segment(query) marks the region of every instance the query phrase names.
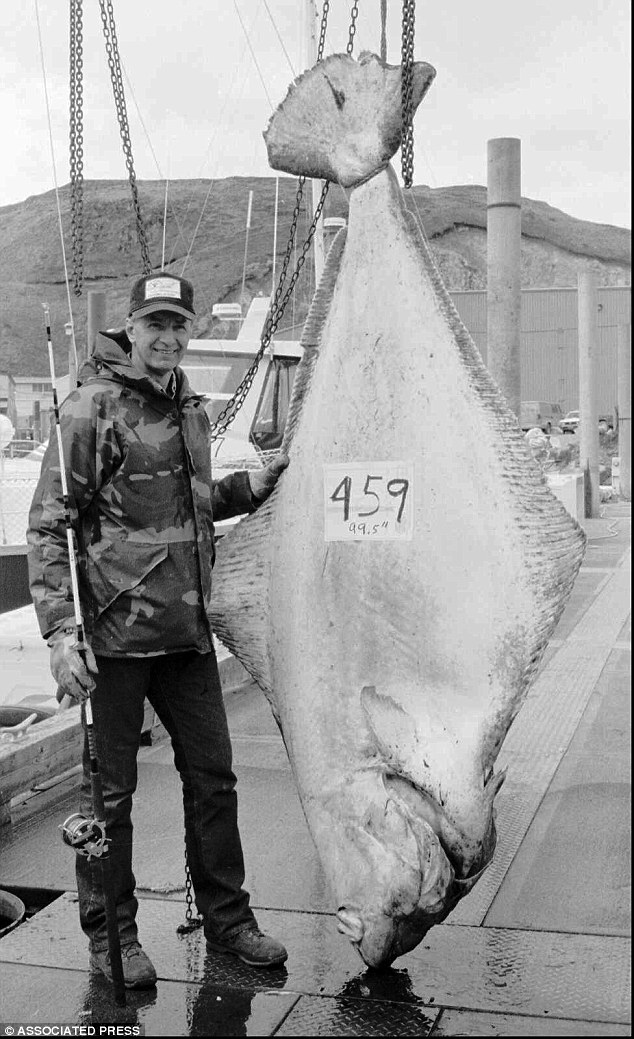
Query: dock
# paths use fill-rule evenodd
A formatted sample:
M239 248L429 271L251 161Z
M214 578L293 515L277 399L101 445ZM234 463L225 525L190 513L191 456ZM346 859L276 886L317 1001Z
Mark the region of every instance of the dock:
M498 843L493 862L468 897L411 952L383 971L368 970L336 926L335 909L307 827L281 739L264 696L252 682L232 682L224 691L234 750L248 890L260 927L285 942L290 954L284 967L265 970L247 967L228 955L206 952L203 930L177 935L186 913L181 790L168 740L157 731L139 753L139 783L133 815L140 938L160 977L155 989L128 992L126 1008L116 1007L108 980L89 972L87 945L78 923L73 854L61 841L59 826L77 807L77 769L13 805L10 822L0 828L0 888L20 894L27 906L27 919L0 939L1 1025L95 1026L135 1026L146 1036L631 1036L630 985L631 934L630 853L631 508L628 502L610 501L602 507L602 518L584 521L588 542L583 566L535 682L504 743L496 768L508 766L508 776L497 800ZM18 679L26 689L34 685L23 667Z

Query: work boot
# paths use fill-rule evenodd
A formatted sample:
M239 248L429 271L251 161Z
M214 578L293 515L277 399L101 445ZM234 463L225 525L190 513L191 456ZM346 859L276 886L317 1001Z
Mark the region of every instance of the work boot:
M156 984L157 976L154 966L138 941L124 945L121 949L121 955L125 988L150 988ZM91 950L90 957L90 969L101 971L112 983L112 975L109 951L105 949L100 951Z
M256 967L272 967L280 965L287 959L288 953L284 946L276 940L262 933L255 923L222 939L207 939L207 948L210 950L226 952L236 956L246 964Z

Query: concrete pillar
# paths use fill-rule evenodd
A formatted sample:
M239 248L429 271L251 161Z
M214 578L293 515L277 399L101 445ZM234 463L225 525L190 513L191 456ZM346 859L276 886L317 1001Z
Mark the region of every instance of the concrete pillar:
M620 473L620 495L624 500L631 501L631 325L622 325L617 328L618 336L617 383L618 405L619 467Z
M87 292L87 356L90 357L94 353L96 342L96 338L99 332L104 331L107 327L106 307L107 301L107 296L105 292L101 291L92 290Z
M584 473L585 489L586 517L595 518L599 516L600 497L599 484L599 439L597 394L598 306L595 275L591 272L578 273L578 351L579 373L579 434L580 466Z
M510 408L518 417L521 396L520 338L521 290L521 141L516 138L496 138L488 141L487 216L487 367L504 395Z

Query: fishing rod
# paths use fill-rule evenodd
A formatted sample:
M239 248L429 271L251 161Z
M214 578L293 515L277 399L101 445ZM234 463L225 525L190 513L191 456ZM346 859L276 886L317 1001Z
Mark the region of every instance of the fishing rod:
M61 828L63 841L78 854L89 859L95 858L100 861L110 963L116 1005L126 1006L124 978L108 841L106 833L105 808L97 751L90 691L80 706L88 743L93 816L90 820L80 813L75 813L67 818ZM77 648L84 661L83 647L85 643L85 633L79 593L78 570L63 448L50 322L49 306L45 302L44 308L55 425L57 441L75 620Z

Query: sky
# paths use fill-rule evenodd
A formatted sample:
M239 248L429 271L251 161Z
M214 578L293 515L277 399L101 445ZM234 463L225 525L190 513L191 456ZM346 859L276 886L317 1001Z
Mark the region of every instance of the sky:
M433 64L438 74L415 119L414 183L434 187L487 183L487 140L498 137L521 138L522 193L584 220L630 228L630 0L534 0L529 4L504 0L448 0L444 3L419 0L416 6L415 58ZM283 99L292 77L310 65L310 25L319 23L302 0L151 0L113 0L120 54L124 65L128 112L136 172L139 179L211 178L271 175L262 134L274 107ZM0 207L68 183L68 0L26 0L0 4L0 125L3 145L0 163ZM127 176L112 95L97 0L84 0L84 176L88 179L122 179ZM360 0L353 52L380 50L380 0ZM351 0L331 0L325 53L344 52L348 41ZM388 0L387 59L400 64L400 1Z

